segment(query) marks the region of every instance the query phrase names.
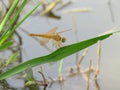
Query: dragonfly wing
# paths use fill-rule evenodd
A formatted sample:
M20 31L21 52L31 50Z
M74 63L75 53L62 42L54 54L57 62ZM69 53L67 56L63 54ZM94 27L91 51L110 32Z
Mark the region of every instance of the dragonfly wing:
M58 27L55 27L46 33L44 34L49 35L55 35L57 31ZM41 39L41 45L46 45L49 41L51 38L45 38Z
M62 47L62 42L61 41L57 41L53 40L53 48L56 47L54 48L58 48Z
M55 35L57 32L58 27L54 27L54 28L50 30L45 34Z
M64 30L60 32L58 32L58 34L66 32L71 30L73 29L68 29Z
M46 45L49 41L51 39L45 38L44 38L40 40L41 44L42 45Z

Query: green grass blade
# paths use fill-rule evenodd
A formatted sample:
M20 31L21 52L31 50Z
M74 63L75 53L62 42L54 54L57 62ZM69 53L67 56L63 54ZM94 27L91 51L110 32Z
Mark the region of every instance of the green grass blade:
M5 79L9 77L25 70L28 66L29 65L32 67L42 64L46 63L53 62L60 60L61 60L66 57L75 53L88 47L96 43L100 40L103 40L107 38L113 34L114 33L108 33L110 34L106 34L93 38L80 42L66 46L59 49L48 55L36 58L33 59L23 63L5 72L1 74L0 75L0 80Z
M18 55L18 52L11 54L9 58L6 63L6 66L14 62L16 59Z
M63 63L64 59L63 58L60 62L58 72L59 72L59 76L63 75L62 74Z
M6 34L2 40L1 38L0 45L7 39L7 38L11 36L14 32L26 19L38 8L41 3L40 3L30 11L19 23L18 21L18 24L14 26L14 27L11 31L7 33L7 36Z
M0 33L2 31L7 22L11 16L15 8L19 2L19 0L15 0L13 4L5 17L0 25Z
M37 6L36 4L36 8L35 6L24 18L13 28L16 29L29 17L41 4L40 2Z
M14 42L10 41L8 42L7 42L2 45L0 45L0 51L2 51L6 49L12 45L14 44L12 43Z
M7 33L11 28L11 26L12 28L15 21L16 21L19 15L23 9L26 4L27 4L27 0L24 0L20 7L19 8L17 12L16 12L14 17L7 27L7 28L3 34L0 38L0 42L1 40L6 41L4 39L6 38L4 38ZM2 44L2 43L1 42L1 44Z

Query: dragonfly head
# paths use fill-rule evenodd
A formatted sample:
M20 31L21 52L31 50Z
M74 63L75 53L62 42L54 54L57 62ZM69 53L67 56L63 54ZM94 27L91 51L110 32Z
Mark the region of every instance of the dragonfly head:
M66 40L66 38L64 37L63 38L62 36L61 41L63 44Z

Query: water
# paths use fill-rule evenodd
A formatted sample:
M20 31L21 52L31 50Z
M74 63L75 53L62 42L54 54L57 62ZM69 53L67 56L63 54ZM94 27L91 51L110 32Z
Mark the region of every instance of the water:
M44 17L45 18L38 16L29 18L21 27L32 33L44 33L56 26L60 27L58 31L61 31L65 29L71 29L73 30L68 32L61 34L67 38L65 45L68 45L76 42L76 38L74 32L74 28L72 20L73 15L74 16L77 22L78 28L79 41L81 41L98 35L110 29L115 26L119 26L120 20L119 22L120 17L119 8L120 10L119 1L120 0L111 0L112 2L112 10L114 17L112 17L111 12L108 5L108 0L75 0L74 3L64 9L76 8L83 7L91 8L92 10L93 11L82 13L74 13L66 14L62 13L63 9L55 13L63 17L62 18L61 20L57 20L51 19ZM98 78L98 82L100 89L97 89L95 83L93 79L91 79L90 84L90 90L119 90L120 88L120 84L119 86L120 80L119 78L120 74L120 69L119 71L120 65L120 57L119 53L120 53L119 49L120 43L119 44L120 35L116 34L107 39L103 41L102 42L102 49L100 74ZM30 37L26 35L19 30L18 32L20 32L22 36L23 40L24 43L22 47L23 49L23 60L25 61L33 58L42 56L50 53L38 43ZM47 88L47 90L86 90L87 83L83 76L80 75L69 78L67 77L63 85L61 85L57 83L53 84L51 88ZM84 69L89 67L89 60L92 59L93 66L96 67L97 59L96 49L97 51L97 45L94 45L89 48L89 51L87 55L81 65ZM45 76L56 77L58 76L58 68L59 64L58 62L52 65L46 64L43 65ZM66 58L65 59L63 65L63 75L66 75L67 71L65 70L69 67L75 65L75 55L73 55ZM21 85L19 86L17 85L13 87L22 87ZM39 75L35 75L36 78L39 78ZM82 52L78 53L81 55Z

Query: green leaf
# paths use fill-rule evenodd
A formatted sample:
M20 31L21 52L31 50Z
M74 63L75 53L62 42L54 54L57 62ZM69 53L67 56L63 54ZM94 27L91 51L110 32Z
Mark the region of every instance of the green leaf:
M27 78L28 81L35 81L33 73L32 68L29 64L26 70Z
M96 43L100 40L103 40L107 38L113 34L113 33L117 33L116 32L113 32L109 33L93 38L80 42L66 46L59 49L48 55L36 58L33 59L25 62L5 72L1 74L0 75L0 80L5 79L11 76L21 72L25 70L28 66L29 65L32 67L42 64L51 62L55 62L61 60L66 57L75 53L88 47ZM119 32L118 30L117 32Z
M2 51L6 49L12 45L14 44L12 43L14 42L10 41L8 42L7 42L2 45L0 45L0 51Z
M16 26L15 24L15 28L14 26L13 31L19 27L31 14L42 4L40 3L38 3L26 16L19 22L18 22Z
M10 64L16 60L18 53L18 52L12 54L11 55L7 61L6 64L6 66Z
M3 35L5 36L1 39L0 40L0 45L11 36L14 32L26 19L39 7L41 3L40 3L34 7L22 20L16 24L12 30L9 30L11 31L5 34L7 35ZM24 4L24 3L23 2L23 4ZM22 9L22 8L21 7L21 9Z
M19 1L20 0L15 0L7 14L0 25L0 33L2 31L7 22L11 16L13 12Z
M15 16L14 16L9 24L3 34L0 38L0 42L1 40L0 44L3 44L1 42L5 41L8 37L7 36L9 35L5 35L10 31L11 31L12 28L14 23L15 23L18 18L19 15L27 3L27 0L24 0L21 5L18 9L16 13L15 12Z

